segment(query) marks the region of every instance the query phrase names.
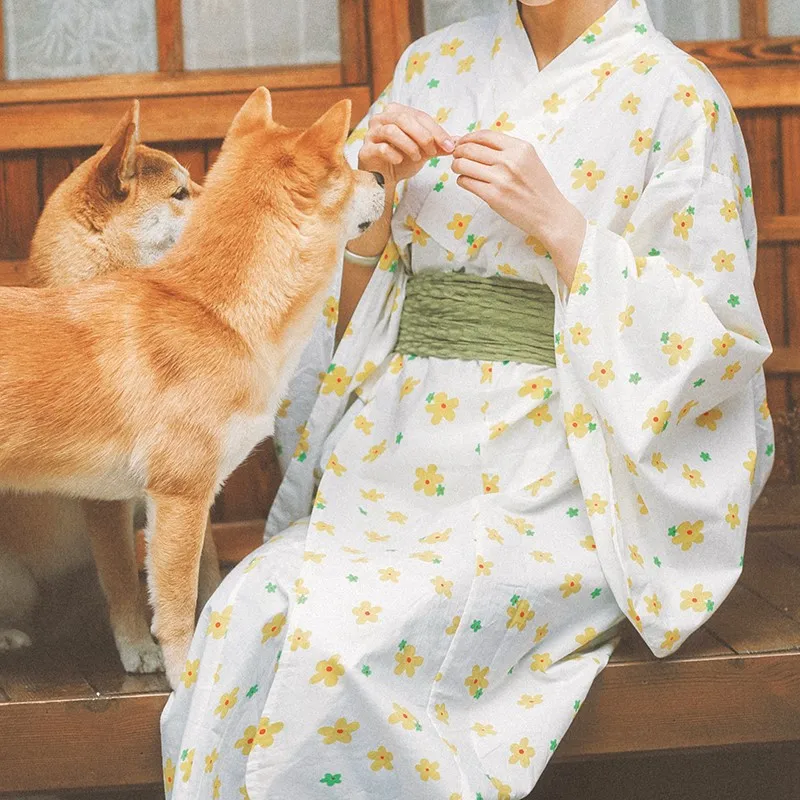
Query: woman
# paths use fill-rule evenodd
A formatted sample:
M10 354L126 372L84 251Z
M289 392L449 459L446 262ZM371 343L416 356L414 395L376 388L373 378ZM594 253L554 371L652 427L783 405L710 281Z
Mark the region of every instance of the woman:
M532 0L427 36L404 54L391 87L353 137L348 157L387 177L386 217L346 253L339 331L369 282L330 364L337 300L331 297L292 394L281 407L281 425L298 436L282 452L287 475L270 518L268 543L232 573L205 609L179 691L172 697L163 719L165 777L173 798L520 798L529 793L612 651L618 624L626 615L658 657L673 653L726 596L740 573L748 512L769 473L772 444L761 366L770 349L753 290L755 227L745 147L727 98L705 68L655 32L641 0ZM314 396L313 409L301 409L302 396Z

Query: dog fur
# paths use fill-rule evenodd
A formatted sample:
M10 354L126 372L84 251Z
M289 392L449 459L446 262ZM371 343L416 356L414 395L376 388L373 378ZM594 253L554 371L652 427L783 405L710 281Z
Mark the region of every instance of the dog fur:
M162 646L169 682L177 685L193 633L199 563L209 507L223 481L257 443L272 433L275 408L318 313L346 243L383 214L385 193L374 175L350 169L342 153L350 122L350 101L339 102L306 131L283 128L272 121L270 93L257 89L236 116L180 241L150 270L126 271L61 289L0 289L0 337L9 345L0 355L0 484L27 491L53 491L105 501L129 500L146 494L148 509L148 584L154 612L152 629Z

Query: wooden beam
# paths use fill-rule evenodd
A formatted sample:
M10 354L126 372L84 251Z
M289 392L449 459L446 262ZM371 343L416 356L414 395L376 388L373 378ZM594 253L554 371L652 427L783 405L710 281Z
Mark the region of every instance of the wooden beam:
M758 237L759 243L795 242L800 241L800 215L763 215L758 218Z
M184 55L181 0L155 0L158 52L158 63L159 71L163 73L175 73L182 72L184 68Z
M735 109L748 109L786 107L800 107L800 69L796 66L784 65L771 67L737 66L727 66L714 69L715 75L727 93Z
M129 105L125 99L42 103L24 103L0 107L0 151L43 149L100 145ZM235 114L249 95L249 90L242 92L206 94L183 97L144 97L141 103L142 139L151 142L170 142L222 138ZM364 86L323 89L280 90L273 92L274 117L284 125L301 127L314 123L321 111L344 97L353 101L353 118L358 119L365 113L370 103L369 90Z
M424 0L408 0L409 9L410 27L412 40L416 40L422 37L426 32L426 24L424 6Z
M373 99L385 88L392 79L395 67L401 55L412 39L408 3L395 0L372 0L369 4L369 40L372 74L372 89Z
M752 66L775 66L781 64L800 64L800 37L775 37L732 40L710 40L679 42L678 46L712 68L722 66L741 65L746 64Z
M4 23L3 19L4 15L2 11L2 4L0 4L0 82L4 81L6 76L5 67L5 52Z
M769 36L769 0L740 0L740 9L741 33L742 37L748 37Z
M339 85L341 80L341 68L339 63L288 68L284 67L202 71L165 75L158 73L146 73L70 79L0 82L0 106L24 103L39 103L124 98L135 98L251 91L262 84L271 90L282 89L327 88Z
M341 72L342 83L346 85L361 84L368 82L368 56L365 0L339 0L340 16Z
M800 375L800 349L789 347L775 347L772 354L767 360L765 367L765 371L769 374L773 375L778 374L789 374Z

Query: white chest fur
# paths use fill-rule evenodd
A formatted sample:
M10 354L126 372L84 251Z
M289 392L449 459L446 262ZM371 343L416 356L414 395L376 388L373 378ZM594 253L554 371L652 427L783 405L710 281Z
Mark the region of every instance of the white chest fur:
M273 433L274 429L274 411L270 408L267 413L256 416L234 415L228 423L223 445L223 456L217 479L219 486L247 456L255 446Z

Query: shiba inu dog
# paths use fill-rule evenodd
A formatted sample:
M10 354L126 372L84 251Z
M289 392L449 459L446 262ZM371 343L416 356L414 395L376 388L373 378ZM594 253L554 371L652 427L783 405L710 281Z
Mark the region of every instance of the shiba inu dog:
M154 611L152 628L161 645L170 684L177 685L193 633L199 564L209 507L219 486L255 445L272 433L277 401L286 385L322 305L345 245L383 214L385 196L380 176L352 170L342 154L350 123L350 101L340 101L307 130L286 129L272 121L270 94L260 87L237 113L180 240L156 265L146 270L128 270L60 289L0 289L0 337L6 345L0 354L0 485L23 490L62 492L109 502L145 496L148 504L148 584Z
M192 203L202 190L172 156L139 143L139 103L134 101L103 148L73 171L52 193L37 224L28 265L29 283L40 286L65 286L123 269L149 266L176 242L186 222ZM128 672L153 671L164 668L160 651L150 635L144 598L140 596L137 567L134 555L132 507L127 501L110 502L84 501L61 495L0 492L0 651L30 646L34 611L42 586L94 559L108 603L111 621L121 661ZM201 573L200 600L207 599L219 582L219 570L212 540L208 540Z

